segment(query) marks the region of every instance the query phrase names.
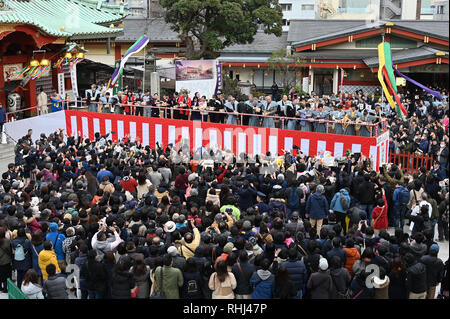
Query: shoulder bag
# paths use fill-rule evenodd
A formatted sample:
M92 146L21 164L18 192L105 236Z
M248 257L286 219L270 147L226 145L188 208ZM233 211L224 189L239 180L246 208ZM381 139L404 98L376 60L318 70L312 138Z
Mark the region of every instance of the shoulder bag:
M150 297L150 299L168 299L163 291L163 266L161 266L160 277L160 286L158 290L153 293ZM156 282L156 279L155 280Z

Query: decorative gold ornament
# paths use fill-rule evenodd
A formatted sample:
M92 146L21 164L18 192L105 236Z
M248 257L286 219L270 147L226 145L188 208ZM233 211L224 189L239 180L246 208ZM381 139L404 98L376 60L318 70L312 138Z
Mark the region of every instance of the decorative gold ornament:
M38 60L34 59L30 61L30 67L37 67L41 64L40 63Z
M43 66L48 66L50 65L50 61L49 60L44 58L44 59L41 60L40 65Z

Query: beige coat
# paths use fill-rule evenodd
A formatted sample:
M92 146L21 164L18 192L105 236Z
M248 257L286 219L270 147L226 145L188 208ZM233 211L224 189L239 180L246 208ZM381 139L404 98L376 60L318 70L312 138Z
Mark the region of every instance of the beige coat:
M37 97L37 103L39 107L41 114L45 114L48 113L48 107L47 102L48 104L48 98L46 93L45 92L41 92Z
M215 205L219 206L220 208L220 199L219 195L213 195L209 194L209 191L206 197L205 203L208 203L206 202L210 201Z
M109 182L110 183L105 184L102 182L99 186L99 188L103 190L105 192L107 192L111 194L114 193L115 189L113 184Z
M217 273L215 272L211 275L208 286L212 291L212 299L234 299L234 294L233 290L236 288L237 284L235 277L232 272L228 272L228 276L226 278L224 282L220 282L217 277Z
M420 188L419 192L414 189L413 188L410 192L410 198L409 202L407 206L410 209L412 209L422 201L422 199L421 197L424 190L423 188ZM417 197L417 202L416 200Z

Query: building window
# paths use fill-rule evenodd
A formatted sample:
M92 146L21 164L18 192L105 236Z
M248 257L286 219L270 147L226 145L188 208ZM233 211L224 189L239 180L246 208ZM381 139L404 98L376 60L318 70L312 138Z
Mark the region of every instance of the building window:
M282 20L283 26L289 26L290 24L290 19L284 19Z
M301 10L304 11L314 11L314 5L312 4L304 4L302 5L301 6Z
M280 4L282 9L282 11L291 11L292 9L292 4Z
M444 7L445 6L441 5L437 7L437 14L444 14Z

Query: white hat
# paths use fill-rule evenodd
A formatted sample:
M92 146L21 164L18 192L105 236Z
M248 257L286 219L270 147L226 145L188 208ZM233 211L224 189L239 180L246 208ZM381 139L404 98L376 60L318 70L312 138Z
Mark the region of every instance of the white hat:
M171 246L167 249L167 253L173 257L177 255L178 252L176 247L175 246Z
M323 258L321 258L319 262L319 268L324 271L328 269L328 264L327 259Z
M375 276L374 278L373 276L373 281L375 288L381 288L381 286L385 284L388 278L387 277L386 275L384 279L380 279L379 277Z
M173 221L169 221L165 223L165 225L167 228L167 232L171 232L175 231L176 227L175 223Z

